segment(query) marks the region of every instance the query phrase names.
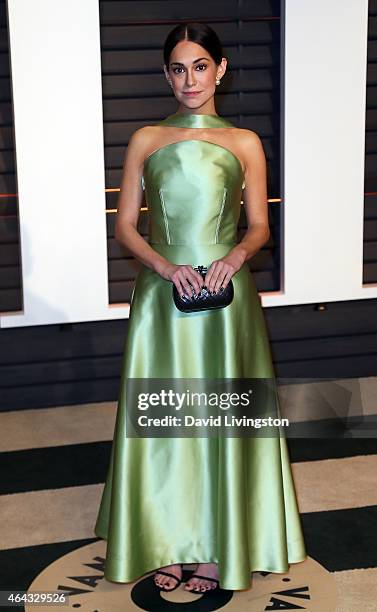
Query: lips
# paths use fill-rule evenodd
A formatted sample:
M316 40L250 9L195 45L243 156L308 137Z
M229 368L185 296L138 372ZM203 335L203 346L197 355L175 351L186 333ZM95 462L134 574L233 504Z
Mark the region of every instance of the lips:
M189 96L195 96L200 94L202 92L183 92L184 95Z

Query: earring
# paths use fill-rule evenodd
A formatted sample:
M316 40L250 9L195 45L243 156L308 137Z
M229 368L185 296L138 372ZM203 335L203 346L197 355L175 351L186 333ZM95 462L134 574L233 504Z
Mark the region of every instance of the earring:
M171 79L167 79L167 80L169 84L171 88L172 87L172 83Z
M221 80L218 76L216 79L216 85L220 85Z

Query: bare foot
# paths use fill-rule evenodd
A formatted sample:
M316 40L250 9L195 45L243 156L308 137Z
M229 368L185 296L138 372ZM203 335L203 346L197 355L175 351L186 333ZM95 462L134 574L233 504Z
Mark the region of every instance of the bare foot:
M186 583L184 588L187 590L199 592L204 592L208 590L213 590L218 586L216 582L211 580L206 580L202 578L191 577ZM214 578L218 580L218 569L216 563L204 563L198 565L194 573L199 574L203 576L208 576L208 578Z
M169 590L173 589L177 585L177 581L175 578L171 577L161 574L157 571L154 575L154 580L156 585L162 588ZM178 580L181 580L182 576L182 569L181 564L175 564L171 565L160 567L160 569L168 572L174 575L176 575Z

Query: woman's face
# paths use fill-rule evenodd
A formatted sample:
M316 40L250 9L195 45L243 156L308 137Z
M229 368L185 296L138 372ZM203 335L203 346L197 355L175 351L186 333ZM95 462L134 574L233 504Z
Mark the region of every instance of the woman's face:
M165 73L168 80L171 84L174 94L179 103L191 109L196 109L202 106L213 97L216 87L216 79L222 77L226 69L227 60L223 58L221 64L217 65L211 55L200 45L191 41L183 40L176 45L171 53L169 60L169 66L164 66Z

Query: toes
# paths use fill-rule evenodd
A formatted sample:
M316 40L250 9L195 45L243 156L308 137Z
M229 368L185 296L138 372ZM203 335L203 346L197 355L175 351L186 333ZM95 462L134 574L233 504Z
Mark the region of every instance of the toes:
M186 584L185 588L188 590L192 591L196 590L197 584L198 584L196 579L190 579L188 583Z
M170 579L167 577L163 575L157 574L157 575L155 578L155 582L157 586L162 587L169 587L169 583L168 585Z
M197 586L198 586L197 591L201 592L205 592L211 590L216 587L214 586L212 582L201 580Z
M157 570L154 575L154 581L157 586L164 589L169 590L173 589L177 585L177 581L181 579L181 575L177 575L176 580L172 577L162 574ZM173 566L166 566L166 571L172 571ZM164 570L165 572L165 567Z
M196 579L192 579L186 584L185 589L188 590L196 592L205 592L214 588L211 583L209 583L206 581Z

